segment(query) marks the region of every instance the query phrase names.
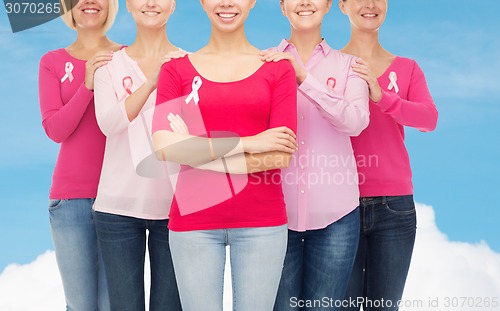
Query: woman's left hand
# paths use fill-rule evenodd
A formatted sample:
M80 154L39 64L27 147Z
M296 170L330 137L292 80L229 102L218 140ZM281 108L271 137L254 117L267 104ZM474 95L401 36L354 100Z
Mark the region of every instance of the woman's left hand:
M159 76L160 70L161 72L161 67L167 62L168 62L173 59L180 58L184 57L187 53L187 52L181 49L180 49L176 51L170 52L165 55L159 60L157 69L153 72L152 76L148 79L148 82L155 88L156 88Z
M270 50L266 51L263 51L260 53L262 61L271 62L271 61L276 62L282 60L289 60L295 70L297 83L300 84L305 80L307 76L307 72L297 61L290 53L284 52L280 52Z
M357 59L355 64L352 65L353 71L357 73L360 77L368 83L370 99L374 102L380 101L382 97L382 91L378 82L377 78L370 68L369 64L365 61L361 59Z
M172 130L172 132L182 134L189 135L188 127L187 126L183 120L179 115L175 115L171 113L167 116L167 118L170 122L170 126Z

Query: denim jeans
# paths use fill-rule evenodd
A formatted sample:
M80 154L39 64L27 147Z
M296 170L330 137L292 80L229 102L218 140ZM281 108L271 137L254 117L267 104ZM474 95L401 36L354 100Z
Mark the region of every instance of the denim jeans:
M357 255L346 296L346 303L355 301L359 299L364 301L363 306L364 311L389 311L398 310L398 302L402 297L405 283L410 264L416 233L416 213L412 194L404 196L370 197L360 199L361 227L360 241ZM361 305L351 304L341 310L348 311L360 310Z
M184 311L223 311L223 283L226 254L225 246L229 244L233 294L233 309L240 311L271 311L274 304L281 274L286 250L287 236L287 225L282 226L249 228L224 229L216 230L201 230L181 232L171 231L170 242L179 291Z
M148 220L99 212L95 211L94 215L98 239L102 249L112 311L141 311L145 310L144 270L146 245L146 230L149 231L147 242L150 258L151 282L149 307L150 311L168 310L173 311L181 310L181 306L172 263L168 239L169 239L168 220Z
M50 224L57 262L63 285L66 303L66 311L80 311L109 310L109 301L103 262L96 235L92 212L93 199L50 199L48 208Z
M359 236L359 211L357 208L339 220L323 229L300 232L288 230L288 244L282 276L274 310L278 311L293 310L339 310L334 303L343 299L346 291L356 254Z

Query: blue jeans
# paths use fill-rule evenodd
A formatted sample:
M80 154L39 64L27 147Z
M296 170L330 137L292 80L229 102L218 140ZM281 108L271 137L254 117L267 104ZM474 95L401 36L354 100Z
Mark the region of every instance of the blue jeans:
M278 311L293 310L340 310L334 303L343 299L351 273L356 253L359 236L359 209L357 208L336 222L322 229L300 232L288 230L288 244L284 267L274 310Z
M150 231L147 241L150 259L151 281L149 311L167 310L172 311L182 310L179 297L170 253L169 242L168 220L148 220L99 212L94 212L97 234L102 250L109 289L110 302L112 311L145 311L145 296L144 273L146 242L146 230Z
M184 311L223 311L223 283L226 254L226 245L230 246L230 258L232 277L233 299L233 309L240 311L268 311L272 310L275 300L283 265L286 250L287 236L287 225L271 227L245 228L177 232L171 231L170 243L182 305Z
M347 307L341 310L348 311L360 310L361 305L352 302L358 300L362 302L364 311L389 311L398 310L398 302L402 297L407 275L409 269L416 233L416 212L412 195L400 196L360 198L361 228L360 242L357 255L346 296L346 303L351 302Z
M63 285L66 302L66 311L78 311L109 310L109 301L103 262L96 235L92 212L93 199L51 199L48 206L51 231L55 249L56 258Z

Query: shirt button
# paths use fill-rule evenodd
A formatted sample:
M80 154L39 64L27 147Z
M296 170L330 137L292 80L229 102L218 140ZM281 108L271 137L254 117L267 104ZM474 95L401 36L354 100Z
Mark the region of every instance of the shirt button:
M303 120L306 118L302 115L301 118Z
M302 164L301 169L304 169L304 166Z
M301 141L301 144L304 145L306 143L303 141Z
M300 193L303 194L306 192L304 190L300 190Z

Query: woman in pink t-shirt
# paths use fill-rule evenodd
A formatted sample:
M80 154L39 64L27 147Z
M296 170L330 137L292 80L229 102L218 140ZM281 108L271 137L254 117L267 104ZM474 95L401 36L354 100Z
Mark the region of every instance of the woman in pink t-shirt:
M372 1L340 0L339 4L341 11L348 16L351 24L351 39L342 51L361 58L352 68L369 84L370 100L370 124L359 136L351 139L357 163L360 180L360 200L361 230L357 256L347 293L346 299L352 301L370 301L375 303L357 305L342 310L359 310L362 305L365 311L382 310L398 310L397 302L401 299L411 259L416 231L416 216L409 158L404 142L404 126L410 126L425 132L435 130L438 114L427 86L423 72L414 60L393 55L383 48L378 39L378 32L386 16L389 0Z
M279 170L287 166L296 147L294 136L296 124L296 90L295 75L289 62L262 63L258 49L249 43L244 32L244 22L255 4L254 0L227 1L223 0L202 0L201 4L211 23L212 31L209 43L197 52L165 64L160 74L153 126L153 141L159 158L180 164L170 216L170 244L183 311L221 311L223 306L222 295L226 245L230 248L234 310L272 310L280 278L286 248L287 220ZM181 117L186 125L178 126L176 120Z
M92 206L96 197L104 150L105 138L97 124L94 109L93 77L96 69L104 65L111 59L112 52L121 47L107 38L105 33L112 25L118 10L118 0L84 0L77 2L74 8L62 16L65 23L77 33L76 41L67 47L48 52L41 58L39 74L39 96L43 127L49 138L60 144L60 150L53 174L50 192L49 208L50 224L57 262L62 281L68 310L109 310L108 292L104 274L101 251L98 246L92 212Z

